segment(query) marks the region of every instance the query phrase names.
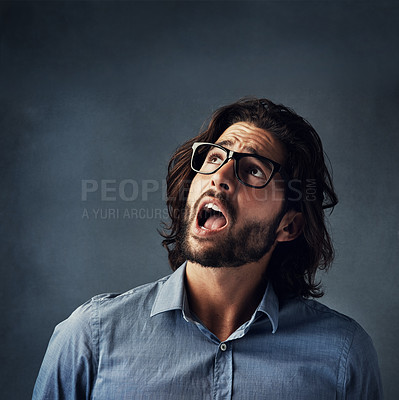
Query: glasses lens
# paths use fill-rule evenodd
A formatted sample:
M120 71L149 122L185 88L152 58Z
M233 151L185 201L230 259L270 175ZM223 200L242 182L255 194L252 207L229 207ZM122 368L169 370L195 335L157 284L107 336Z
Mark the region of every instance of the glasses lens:
M239 179L240 179L247 184L256 187L260 187L265 185L270 179L272 175L273 171L273 165L265 160L261 160L255 157L249 156L245 156L240 159L238 164L238 171L237 171Z
M197 147L194 152L192 158L192 168L197 172L208 174L215 172L220 165L224 162L227 156L226 152L224 150L212 145L206 144L202 144Z

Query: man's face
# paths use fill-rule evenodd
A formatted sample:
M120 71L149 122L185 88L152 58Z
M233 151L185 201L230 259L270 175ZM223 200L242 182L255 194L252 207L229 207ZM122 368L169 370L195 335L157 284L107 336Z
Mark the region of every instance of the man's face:
M270 251L275 243L276 233L280 224L284 202L284 184L278 173L265 188L259 189L245 186L236 179L234 172L234 161L231 160L216 172L210 175L197 174L192 181L188 196L185 214L184 228L181 233L182 249L187 259L205 266L216 267L234 267L258 261ZM247 123L242 122L230 126L220 137L216 143L236 152L249 153L255 153L282 164L284 160L284 146L269 133Z

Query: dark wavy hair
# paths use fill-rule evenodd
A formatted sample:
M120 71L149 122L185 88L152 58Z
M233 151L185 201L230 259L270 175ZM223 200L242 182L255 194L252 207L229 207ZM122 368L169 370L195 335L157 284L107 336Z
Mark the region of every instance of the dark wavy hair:
M325 157L321 141L315 129L303 118L289 108L266 99L244 98L232 104L220 108L214 112L206 129L177 149L170 160L167 177L167 201L170 223L164 225L162 245L167 249L171 267L174 271L185 261L179 237L182 226L187 196L191 182L195 174L190 167L191 147L194 142L215 142L229 126L239 122L246 122L271 133L284 145L286 153L284 168L286 175L286 210L293 209L302 213L304 218L303 232L293 241L277 243L266 272L267 277L272 283L277 295L281 298L294 296L313 297L320 297L324 295L319 282L315 282L317 269L326 270L331 264L334 257L332 242L326 224L324 209L334 207L338 201L334 190L331 176L325 162Z

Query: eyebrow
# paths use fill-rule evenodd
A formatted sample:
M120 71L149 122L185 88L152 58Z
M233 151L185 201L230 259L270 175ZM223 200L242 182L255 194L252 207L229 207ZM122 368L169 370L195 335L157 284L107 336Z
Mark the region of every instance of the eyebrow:
M215 143L221 146L228 146L232 147L234 144L234 142L230 140L224 140L220 142ZM244 149L250 153L253 154L258 155L257 151L252 147L250 146L244 146Z

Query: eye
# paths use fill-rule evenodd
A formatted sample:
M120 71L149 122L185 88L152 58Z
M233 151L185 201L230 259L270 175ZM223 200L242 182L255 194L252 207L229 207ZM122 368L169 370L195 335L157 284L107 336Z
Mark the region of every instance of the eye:
M249 167L248 165L247 172L248 174L256 178L263 179L265 179L265 174L258 166L254 165L250 165Z
M213 164L221 164L223 161L223 157L220 153L214 152L212 152L208 154L205 161L208 163Z
M272 171L272 165L266 162L255 157L250 156L246 156L241 158L239 166L239 177L246 183L250 185L257 186L262 186L266 184L271 175Z

